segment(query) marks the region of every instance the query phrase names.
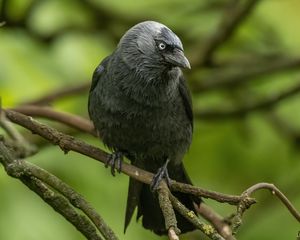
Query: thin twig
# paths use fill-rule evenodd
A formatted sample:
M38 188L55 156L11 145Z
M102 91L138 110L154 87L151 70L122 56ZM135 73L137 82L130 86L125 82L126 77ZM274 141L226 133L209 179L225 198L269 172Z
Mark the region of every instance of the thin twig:
M232 232L230 226L225 222L223 217L214 212L209 206L204 203L202 203L198 205L195 204L195 207L198 213L202 216L214 226L221 236L222 236L227 240L235 240L235 238L232 234Z
M227 203L233 205L238 205L243 199L241 196L237 195L233 195L225 194L200 188L189 184L179 183L175 181L171 180L170 183L170 187L172 191L177 191L185 193L191 194L198 197L213 199L221 203ZM250 201L250 205L251 205L257 202L253 199L249 199Z
M94 136L98 136L91 121L80 116L68 113L55 110L53 108L45 106L25 105L17 107L16 107L11 110L13 110L32 117L40 117L45 118L59 122L84 132L88 133Z
M233 235L236 235L238 229L242 224L242 219L244 212L252 205L249 205L249 196L244 194L241 194L243 197L242 201L237 205L237 209L236 214L234 214L231 220L231 226Z
M216 230L210 225L204 223L200 221L200 220L193 211L192 211L188 209L173 195L169 192L169 196L170 200L171 201L174 208L184 217L199 229L212 240L225 240L222 236L218 234Z
M12 122L7 120L5 112L2 108L1 103L1 97L0 99L0 127L7 133L10 138L14 141L15 145L19 145L16 147L22 148L22 152L24 152L18 157L25 156L31 155L37 152L37 148L33 145L28 142L19 132L12 123Z
M300 221L300 214L298 211L288 199L274 184L268 183L258 183L245 190L242 195L250 196L257 191L261 189L266 189L270 190L272 194L278 198L286 207L289 211L295 218L299 223Z
M168 230L168 234L169 240L179 240L179 237L176 232L174 228L175 227L170 227Z
M180 230L177 227L177 222L175 213L170 200L169 197L169 191L166 183L164 181L160 183L158 190L158 196L159 204L163 214L165 222L165 228L170 232L169 230L172 228L175 232L175 234L180 234ZM173 233L172 236L173 237L174 237Z
M21 143L25 142L25 140L21 134L16 130L11 122L6 119L5 113L0 106L0 126L9 136L12 139L16 142Z

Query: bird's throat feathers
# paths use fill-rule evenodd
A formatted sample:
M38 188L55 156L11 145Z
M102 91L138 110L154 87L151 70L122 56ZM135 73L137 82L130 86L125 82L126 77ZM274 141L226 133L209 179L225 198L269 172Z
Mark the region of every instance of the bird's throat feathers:
M119 66L114 69L114 77L110 80L114 82L114 85L126 95L137 102L141 102L147 105L159 105L173 98L178 92L179 77L182 73L179 67L160 69L162 68L156 68L146 64L145 66L141 65L137 67L129 67L124 59L120 59L115 62L119 62Z

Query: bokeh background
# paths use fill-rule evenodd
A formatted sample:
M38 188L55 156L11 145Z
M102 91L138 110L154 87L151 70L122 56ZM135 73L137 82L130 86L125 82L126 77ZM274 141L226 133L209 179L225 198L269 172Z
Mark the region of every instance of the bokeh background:
M300 155L299 151L300 123L300 98L296 93L263 111L251 111L246 114L235 114L227 116L208 116L206 112L236 109L280 93L300 81L300 63L296 61L300 54L300 2L296 0L272 0L258 1L247 18L237 28L229 39L220 46L209 61L201 63L201 54L224 19L224 11L229 11L237 4L244 4L248 1L226 0L155 0L147 1L125 0L0 0L0 18L7 23L0 28L0 93L3 107L13 107L61 88L66 88L90 81L93 70L103 58L112 52L123 33L134 24L149 19L164 23L180 36L193 69L185 73L193 93L194 107L197 114L193 143L185 159L186 168L195 185L220 192L238 194L254 183L261 182L274 182L300 210ZM23 133L40 147L40 152L28 160L50 171L80 192L98 211L121 239L129 240L148 239L163 239L142 228L140 223L133 221L124 236L123 229L128 177L122 174L114 178L102 165L85 157L71 152L66 155L57 147L46 144L38 138L31 138L30 133ZM0 168L0 239L18 240L53 239L84 239L72 226L18 181L7 176L3 168ZM255 194L259 202L245 213L243 225L237 235L238 239L246 240L255 239L295 239L300 226L280 203L266 191ZM252 70L261 69L282 60L295 61L295 65L260 74L254 74L246 84L234 84L227 88L207 90L205 84L239 75L242 81ZM59 100L52 105L56 108L87 117L87 90L75 96ZM220 214L226 216L234 211L234 207L207 200ZM102 146L99 140L73 130L72 134L94 145ZM198 231L182 237L182 239L204 239ZM49 121L45 121L50 125L70 132L70 130Z

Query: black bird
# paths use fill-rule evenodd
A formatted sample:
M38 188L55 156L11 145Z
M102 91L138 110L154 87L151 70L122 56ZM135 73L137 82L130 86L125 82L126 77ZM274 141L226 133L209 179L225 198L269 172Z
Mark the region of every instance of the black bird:
M152 185L154 191L162 177L170 178L183 183L191 183L182 164L182 160L191 143L193 127L193 118L190 94L180 68L190 68L189 62L184 55L182 43L178 37L165 25L152 21L145 21L134 26L125 33L114 52L103 60L94 72L89 97L88 109L90 117L103 141L113 152L111 156L112 171L113 175L116 167L120 170L122 157L125 156L136 166L153 173L157 173ZM137 206L138 208L137 219L142 218L143 226L159 235L167 233L162 212L159 206L157 195L148 186L130 178L125 221L125 231ZM193 225L176 212L178 227L182 233L193 230ZM173 194L188 208L195 211L192 197L186 194L175 192Z

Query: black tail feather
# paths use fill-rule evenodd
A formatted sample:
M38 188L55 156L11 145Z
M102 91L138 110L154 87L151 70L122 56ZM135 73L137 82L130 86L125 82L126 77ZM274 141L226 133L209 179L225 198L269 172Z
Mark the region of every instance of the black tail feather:
M124 233L125 233L128 226L130 222L135 209L139 204L140 198L140 194L144 184L132 178L130 178L129 183L128 193L127 200L126 212L125 216Z
M138 208L137 219L142 217L142 221L144 228L151 230L155 233L159 235L167 234L167 230L165 228L165 224L164 219L158 200L157 195L151 192L149 185L144 184L130 178L125 221L125 231L132 217L134 210L137 205ZM182 164L175 166L170 166L168 167L170 178L175 180L179 182L191 184L191 182ZM195 228L191 223L175 210L176 217L177 221L177 225L181 232L183 233L194 230ZM184 193L176 192L172 192L176 198L189 209L194 211L196 213L193 202L194 198L190 195ZM200 200L196 202L200 203Z

